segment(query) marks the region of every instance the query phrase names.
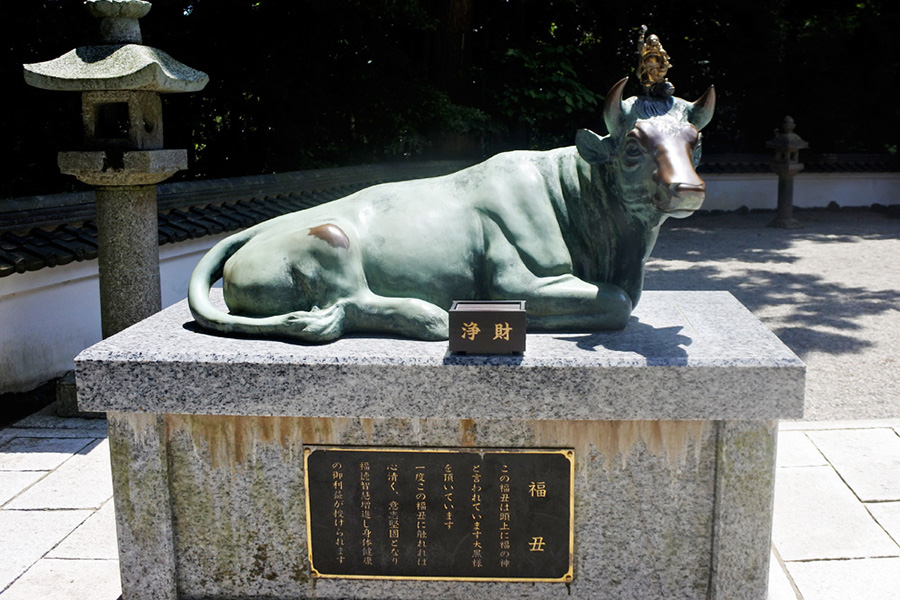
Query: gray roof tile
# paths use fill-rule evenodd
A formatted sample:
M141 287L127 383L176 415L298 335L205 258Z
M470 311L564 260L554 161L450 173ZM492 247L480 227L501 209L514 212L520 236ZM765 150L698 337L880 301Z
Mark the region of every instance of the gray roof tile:
M432 176L452 172L468 165L458 162L433 162L429 163L355 167L160 185L158 189L158 228L160 245L242 229L268 219L335 199L377 183ZM93 193L79 193L29 198L0 199L0 277L96 258L98 253Z
M378 183L432 176L452 172L467 165L461 162L433 162L427 163L364 166L159 185L158 192L160 245L246 228L264 220L333 200ZM0 277L96 258L98 253L93 193L83 193L0 200ZM900 172L900 162L891 155L804 155L800 156L808 173ZM730 173L770 173L771 154L744 155L707 155L698 171L707 174Z

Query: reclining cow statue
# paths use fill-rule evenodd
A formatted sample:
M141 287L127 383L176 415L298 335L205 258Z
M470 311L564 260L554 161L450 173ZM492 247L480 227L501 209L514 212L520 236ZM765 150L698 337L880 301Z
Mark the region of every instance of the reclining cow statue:
M616 330L624 328L642 292L645 263L666 217L686 217L702 205L706 186L694 170L700 158L700 130L711 121L715 102L713 87L694 103L670 95L621 98L627 78L618 82L607 95L602 113L609 135L579 130L575 146L546 151L516 151L499 154L478 165L442 177L377 185L334 201L266 221L219 242L199 263L190 281L189 302L193 316L202 327L220 332L291 338L311 342L327 342L349 332L384 332L427 340L448 339L448 311L454 299L525 299L529 330L558 331ZM210 286L222 277L227 314L209 302Z

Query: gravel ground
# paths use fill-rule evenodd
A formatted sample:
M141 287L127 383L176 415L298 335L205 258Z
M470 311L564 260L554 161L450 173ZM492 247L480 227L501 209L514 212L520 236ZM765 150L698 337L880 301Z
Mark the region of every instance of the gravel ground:
M744 304L808 365L805 420L896 418L900 415L900 359L896 344L900 335L900 220L875 212L805 211L794 214L806 227L794 231L765 227L775 216L771 213L751 214L701 215L666 222L648 265L645 286L647 290L727 290Z

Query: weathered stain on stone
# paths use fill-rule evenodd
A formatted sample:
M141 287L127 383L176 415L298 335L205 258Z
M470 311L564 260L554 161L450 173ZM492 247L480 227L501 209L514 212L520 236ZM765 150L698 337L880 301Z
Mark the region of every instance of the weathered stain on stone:
M304 444L335 444L344 438L344 435L347 431L359 426L359 419L342 417L305 417L296 419L300 422L300 429L302 434L301 438Z
M735 538L743 538L742 544L752 543L758 547L769 544L772 521L772 507L775 473L774 465L777 446L777 421L722 421L716 424L718 429L716 464L717 477L712 566L715 576L712 581L712 594L718 597L734 596L732 589L736 582L755 582L756 589L765 590L769 556L762 552L750 554L719 551L721 546L735 544ZM727 514L722 512L723 505L729 507Z
M167 438L170 442L175 433L185 432L189 434L196 452L204 448L208 452L211 466L215 469L226 467L234 470L237 466L256 461L256 455L262 446L271 445L281 446L284 460L291 460L298 455L302 446L302 419L294 417L275 417L166 414L165 419Z
M115 505L116 511L122 520L127 523L133 523L135 517L134 508L131 498L132 483L131 478L131 461L135 454L133 440L125 435L120 435L119 428L112 424L109 428L110 454L112 477L115 487ZM111 415L110 420L116 420Z
M693 446L695 462L699 461L702 443L709 430L709 421L640 421L628 420L624 421L536 421L532 423L536 444L556 446L560 444L573 447L579 457L590 457L592 449L605 457L608 469L618 458L623 469L627 467L628 458L640 441L652 456L665 456L672 470L677 470L685 465L689 447Z
M171 500L166 484L168 480L168 454L163 433L163 424L160 415L148 413L127 413L109 412L109 440L116 508L117 534L119 544L123 592L130 597L152 580L158 589L170 590L175 594L174 538L170 514Z
M302 418L298 417L208 416L166 415L166 424L168 435L181 430L188 431L196 448L205 448L209 455L212 467L233 469L252 460L260 445L279 445L286 461L300 453L303 444L333 444L352 439L352 443L387 445L432 445L430 430L440 424L418 419L364 419L337 417ZM652 456L665 456L674 471L685 465L689 449L693 448L696 462L710 425L705 421L630 421L536 421L530 423L531 434L529 441L538 446L572 446L580 456L589 456L592 449L605 457L609 467L617 458L625 469L629 457L639 441ZM479 420L459 419L458 424L458 444L462 447L474 447L478 445Z
M360 418L359 421L366 438L366 444L372 444L373 436L373 428L374 426L372 418Z
M170 415L165 420L172 463L169 480L172 492L177 552L182 561L178 574L179 588L185 597L244 597L242 590L253 589L262 597L294 597L299 585L309 580L306 552L275 552L280 548L302 548L305 543L305 516L301 432L305 423L298 417L249 417Z
M476 421L471 419L459 419L460 431L460 445L464 447L473 447L475 444L475 437Z
M277 578L277 574L271 570L271 564L269 560L267 544L261 543L257 545L257 548L253 556L253 565L249 573L250 577L254 579L263 578L273 580Z
M302 418L300 421L301 433L301 437L305 444L314 443L314 440L320 440L324 438L330 438L332 435L330 419L320 418Z
M318 238L326 242L333 247L339 247L349 249L350 245L349 238L341 228L333 224L323 224L309 229L308 235Z
M140 461L140 458L147 455L147 447L159 446L155 439L158 426L157 420L158 415L146 413L110 413L110 450L116 496L116 508L134 528L145 527L152 529L155 525L149 522L141 523L136 519L148 517L135 510L134 498L138 498L138 504L142 501L159 495L159 491L155 486L156 482L153 477L141 478L132 477L136 460L146 464L147 460ZM162 448L156 447L154 454L165 452Z

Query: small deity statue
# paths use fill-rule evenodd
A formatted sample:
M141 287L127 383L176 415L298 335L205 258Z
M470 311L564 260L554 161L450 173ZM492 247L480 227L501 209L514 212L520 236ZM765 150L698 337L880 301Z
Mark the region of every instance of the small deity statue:
M647 25L642 25L641 33L637 43L639 56L638 75L646 95L662 98L671 97L674 93L674 86L666 77L668 69L672 67L667 53L656 35L651 35L645 40Z

